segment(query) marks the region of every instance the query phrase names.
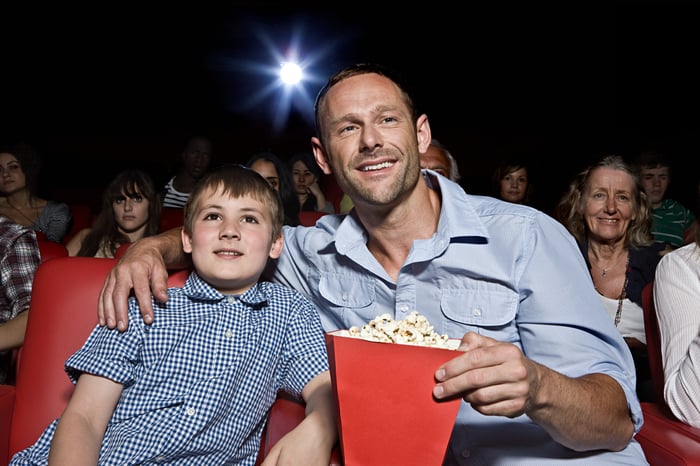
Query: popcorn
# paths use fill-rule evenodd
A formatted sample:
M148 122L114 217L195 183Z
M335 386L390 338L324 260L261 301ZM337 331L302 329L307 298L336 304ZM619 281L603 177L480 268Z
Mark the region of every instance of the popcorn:
M429 323L426 317L421 315L416 311L412 311L405 319L397 321L392 318L390 314L386 313L378 316L360 329L354 325L348 331L350 336L371 341L446 348L450 347L448 335L435 333L433 326Z

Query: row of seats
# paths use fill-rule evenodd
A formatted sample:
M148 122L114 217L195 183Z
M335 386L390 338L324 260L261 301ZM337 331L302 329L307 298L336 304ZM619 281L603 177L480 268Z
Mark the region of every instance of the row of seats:
M97 321L96 302L107 273L116 263L116 259L73 257L59 257L42 262L35 276L25 340L19 356L16 385L0 385L0 465L7 464L14 453L32 444L48 424L62 412L73 390L73 386L63 370L64 361L82 345ZM298 401L281 394L271 411L261 445L259 462L279 438L299 423L304 418L304 405ZM169 286L182 286L188 274L186 270L172 273L169 279ZM341 465L339 450L335 448L331 465Z
M63 244L67 244L70 239L81 230L91 226L95 219L95 215L88 205L76 204L70 204L73 220L71 228L64 238ZM183 225L184 219L183 208L163 207L161 212L160 231L162 232ZM327 213L323 212L300 212L299 216L301 224L305 226L313 226L318 218Z

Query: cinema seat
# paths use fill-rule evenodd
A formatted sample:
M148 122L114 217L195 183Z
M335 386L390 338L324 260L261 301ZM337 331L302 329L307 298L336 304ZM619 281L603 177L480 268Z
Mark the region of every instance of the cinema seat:
M25 339L18 367L16 386L0 385L0 465L8 463L12 455L34 443L46 426L61 414L73 390L73 386L63 370L64 361L82 345L97 322L97 300L107 274L116 263L117 259L77 257L60 257L43 262L36 271ZM298 401L285 398L274 405L261 444L261 457L289 430L298 424L304 417L304 405ZM182 286L190 271L181 270L170 274L168 286ZM334 464L339 464L336 450Z
M700 466L700 429L689 426L676 419L669 410L664 400L663 393L664 376L662 364L661 345L656 313L653 300L653 282L646 285L642 294L645 328L653 389L656 401L641 403L644 417L644 425L636 437L637 441L641 444L650 466Z

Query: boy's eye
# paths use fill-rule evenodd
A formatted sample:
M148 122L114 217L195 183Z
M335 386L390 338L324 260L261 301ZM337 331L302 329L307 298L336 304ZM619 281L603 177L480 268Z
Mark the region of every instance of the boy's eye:
M243 218L243 222L246 223L258 223L257 218L256 218L252 216L246 216Z
M209 213L204 216L204 220L216 220L220 218L220 217L218 214L214 213Z

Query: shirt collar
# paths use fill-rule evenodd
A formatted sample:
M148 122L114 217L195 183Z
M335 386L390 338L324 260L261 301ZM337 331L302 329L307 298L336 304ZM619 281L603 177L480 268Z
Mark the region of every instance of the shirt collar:
M193 300L204 301L218 302L229 298L229 295L224 295L207 283L194 271L191 272L183 287L183 293ZM241 295L234 295L238 300L253 307L258 307L267 301L267 298L259 284L257 283Z
M430 170L422 170L423 178L430 188L441 192L441 208L438 228L435 239L439 240L444 239L444 243L457 242L486 243L490 237L487 230L477 213L472 201L460 185ZM339 225L332 238L339 253L346 254L349 250L359 247L366 247L367 239L367 233L356 217L349 213Z

